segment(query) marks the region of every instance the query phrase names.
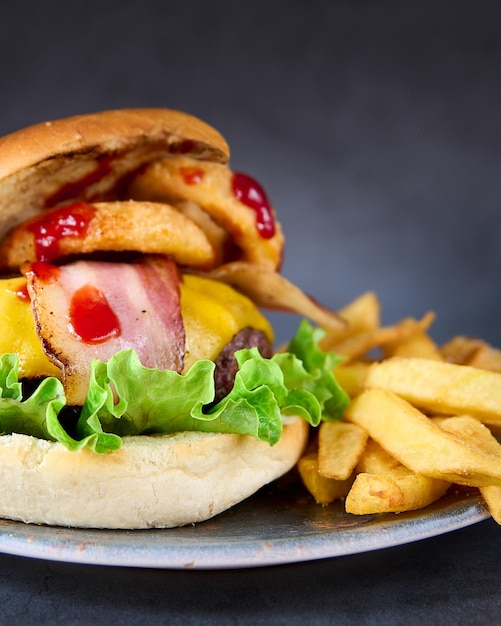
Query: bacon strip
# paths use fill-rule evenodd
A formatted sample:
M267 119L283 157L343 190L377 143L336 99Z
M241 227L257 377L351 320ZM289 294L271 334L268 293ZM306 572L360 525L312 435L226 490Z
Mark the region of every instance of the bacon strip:
M63 382L69 404L82 404L87 391L91 361L96 358L105 361L121 349L134 348L143 365L182 372L184 356L185 335L180 306L179 278L175 264L166 257L148 256L135 264L80 261L59 267L37 262L29 266L26 276L38 331L47 354L61 370ZM85 328L96 329L96 338L90 339L79 335L75 305L82 293L100 294L96 301L100 306L84 306L82 315L89 315ZM110 332L99 339L99 324L108 324Z

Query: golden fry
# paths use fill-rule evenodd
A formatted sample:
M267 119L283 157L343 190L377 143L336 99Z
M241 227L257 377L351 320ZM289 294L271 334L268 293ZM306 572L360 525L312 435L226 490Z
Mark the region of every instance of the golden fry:
M390 474L394 476L407 476L413 473L412 471L403 465L396 459L392 456L379 444L373 439L369 438L364 451L360 458L356 468L357 473L384 474Z
M317 501L323 504L345 497L346 512L356 514L399 512L425 507L442 496L452 484L478 488L495 520L501 525L501 444L492 433L501 431L501 351L478 339L459 335L439 348L428 332L435 315L429 311L422 319L406 318L390 326L381 326L380 304L374 292L366 292L339 312L347 325L327 331L321 345L324 350L332 350L346 358L336 369L336 378L353 400L341 423L322 424L318 436L318 451L301 459L303 480ZM366 431L364 438L345 428L350 424ZM338 493L343 477L345 483Z
M497 486L485 486L480 488L481 494L486 504L493 519L499 524L501 524L501 487Z
M416 407L429 411L447 415L469 414L487 423L501 423L501 374L468 366L421 359L405 359L398 356L383 362L372 365L365 379L365 387L370 388L377 388L390 391L404 398Z
M364 452L356 468L357 476L351 490L347 496L345 505L347 512L358 514L367 514L389 512L400 512L408 510L414 510L426 506L440 497L446 492L450 485L447 481L417 475L384 450L375 440L369 438Z
M386 343L383 347L383 353L385 358L389 358L393 356L424 358L434 360L444 360L438 347L426 331L422 330L393 342Z
M437 424L445 431L461 439L470 446L474 446L478 449L483 452L501 457L501 445L498 440L494 437L489 428L473 417L466 415L461 416L445 417L440 417L432 418L432 421Z
M352 402L345 415L345 419L366 429L372 438L404 465L418 474L468 486L501 485L501 456L480 451L473 445L469 445L457 437L448 433L405 400L391 392L380 389L370 389L362 394Z
M412 473L406 476L392 476L388 474L379 474L359 473L356 478L346 498L345 507L347 512L357 515L406 511L420 509L430 504L442 496L450 486L446 481L427 477Z
M482 345L484 341L474 338L460 335L454 337L442 346L440 348L440 352L444 361L452 363L466 365L468 364L475 353Z
M344 365L343 363L335 368L335 377L340 386L352 397L356 396L362 391L365 378L371 364L371 363L363 361L357 361Z
M433 321L435 315L429 311L420 321L413 318L406 318L391 326L380 327L373 330L359 333L332 347L334 351L350 360L356 359L362 356L367 352L391 342L399 341L416 333L427 329Z
M440 348L443 359L452 363L467 365L478 368L497 372L501 372L501 350L493 347L486 342L480 339L462 336L456 336Z
M376 296L373 292L366 292L354 300L339 311L340 316L347 322L345 327L329 329L326 335L321 342L321 348L326 351L332 350L335 345L358 333L374 330L380 326L380 304Z
M342 422L323 422L320 427L319 432L318 470L321 475L328 478L339 480L345 480L350 477L358 462L363 452L367 442L368 436L365 430L353 424Z
M298 462L298 471L305 486L318 504L326 505L345 497L349 490L353 481L353 477L343 480L330 479L321 475L318 470L318 458L316 453L311 453L303 456Z
M501 372L501 350L494 348L487 344L483 344L475 353L469 362L469 366L496 372Z
M473 444L479 448L489 453L494 454L501 455L501 445L488 428L475 419L469 416L459 416L448 418L439 418L435 420L444 430L455 435L471 445ZM501 525L501 487L492 485L480 487L480 491L494 520Z

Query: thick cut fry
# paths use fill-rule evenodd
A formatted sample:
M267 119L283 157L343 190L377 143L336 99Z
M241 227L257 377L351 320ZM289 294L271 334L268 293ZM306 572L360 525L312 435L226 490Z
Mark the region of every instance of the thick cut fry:
M456 336L440 348L443 359L452 363L468 365L475 367L492 371L501 372L501 350L493 347L481 339L463 336Z
M487 506L492 517L496 522L496 523L501 524L501 487L497 486L485 486L480 488L481 494Z
M357 359L369 351L382 346L388 343L398 341L411 336L416 333L428 329L434 319L434 312L428 312L420 321L413 318L406 318L391 326L381 327L371 331L362 332L351 337L342 342L332 346L332 350L339 354L344 356L349 360Z
M417 475L384 450L375 440L369 439L363 454L360 459L356 469L357 477L346 499L346 510L351 513L358 514L365 514L389 512L401 512L405 510L414 510L426 506L440 497L446 492L450 485L447 481Z
M371 364L370 362L358 361L344 365L342 364L336 367L335 372L335 377L340 386L352 397L356 396L362 391L365 378Z
M321 475L318 471L318 458L316 453L311 453L303 456L298 462L298 471L305 486L318 504L326 505L345 497L349 490L353 482L353 477L343 480L336 480L327 478Z
M480 339L459 335L449 340L449 341L440 347L440 352L444 361L452 363L467 365L471 359L484 342Z
M335 328L329 329L326 335L322 340L320 345L323 350L328 351L335 345L358 333L372 331L380 326L380 304L376 295L372 292L366 292L354 300L339 311L340 315L346 322L345 327Z
M442 496L450 486L448 482L412 473L406 476L393 476L389 474L379 474L359 473L356 478L346 498L345 507L347 512L358 515L406 511L420 509L430 504Z
M365 388L377 388L390 391L404 398L415 406L425 410L447 415L469 414L487 423L501 423L501 373L487 371L468 366L421 359L405 359L398 356L380 363L372 365L365 379Z
M465 415L460 416L446 417L440 417L432 418L432 421L437 424L445 431L458 437L469 445L474 446L480 451L501 457L501 445L498 440L494 437L489 428L471 416Z
M454 435L448 433L405 400L390 392L380 389L371 389L363 393L352 402L345 414L345 419L366 429L371 437L404 465L418 474L468 486L501 485L501 456L479 451L475 445L469 445Z
M323 422L320 427L319 432L318 470L321 475L335 480L346 480L351 476L364 450L368 437L367 432L363 429L354 424L342 422Z
M360 458L356 468L356 473L383 474L390 474L393 476L408 476L414 472L403 465L396 459L392 456L373 439L369 438L364 451Z
M475 353L468 364L473 367L501 373L501 350L494 348L487 344L483 344Z
M496 454L501 456L501 445L488 429L488 428L470 416L460 416L449 418L439 418L435 420L444 430L459 437L464 441L475 445L489 453ZM501 525L501 487L497 486L482 486L480 491L494 520Z
M385 358L389 358L393 356L424 358L434 360L443 360L442 356L438 347L426 331L419 331L409 336L402 338L394 342L383 345L383 353Z

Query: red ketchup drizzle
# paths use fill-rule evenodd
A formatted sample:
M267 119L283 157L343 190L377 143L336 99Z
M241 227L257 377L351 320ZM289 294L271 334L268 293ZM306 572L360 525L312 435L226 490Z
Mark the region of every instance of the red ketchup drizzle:
M201 183L204 177L205 173L202 169L195 167L183 167L179 170L184 182L188 185L193 185Z
M232 189L235 196L241 203L254 210L256 214L256 227L261 237L267 240L275 235L275 224L270 203L264 190L257 181L245 174L241 173L234 173L232 180Z
M89 187L98 182L112 171L111 164L115 156L109 156L101 159L97 164L96 169L79 180L65 184L58 190L45 199L45 206L49 207L57 205L67 201L81 197L85 190Z
M30 300L29 292L28 291L27 284L25 284L16 290L15 294L18 299L22 302L29 302Z
M113 337L119 336L121 332L120 322L105 296L101 291L89 284L86 284L77 290L73 295L70 304L70 322L73 333L82 341L91 344L97 344L102 343Z
M49 211L50 213L43 215L30 223L27 228L34 235L35 253L37 259L48 263L58 256L60 240L65 237L77 238L81 238L85 236L88 230L89 224L95 214L96 210L94 206L86 203L74 203L56 210Z
M29 265L29 271L33 272L38 279L46 283L50 283L58 279L60 275L60 269L58 266L52 265L48 263L40 261L35 261Z

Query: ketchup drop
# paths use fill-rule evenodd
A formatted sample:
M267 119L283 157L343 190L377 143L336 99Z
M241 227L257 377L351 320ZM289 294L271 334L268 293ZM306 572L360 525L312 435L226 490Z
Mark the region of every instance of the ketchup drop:
M78 238L84 237L87 233L90 222L94 216L96 210L94 206L90 204L80 202L71 204L42 215L30 223L26 228L34 234L35 254L37 259L45 262L49 262L58 256L60 247L60 240L65 237Z
M204 177L205 173L201 168L193 167L180 167L179 171L184 181L188 185L193 185L201 183Z
M33 272L38 279L46 283L50 283L58 279L60 275L60 267L41 261L35 261L29 265L29 270Z
M28 291L27 284L23 284L20 288L16 290L15 294L18 299L22 302L29 302L30 300L29 292Z
M240 202L255 211L256 215L256 227L261 237L265 239L269 239L275 235L275 223L272 212L272 209L266 193L259 183L248 175L241 173L234 173L232 180L232 189L235 196Z
M71 299L69 312L71 329L76 336L82 341L91 344L97 344L102 343L113 337L121 335L121 328L120 323L115 313L109 304L107 298L100 290L89 284L86 284L75 291Z

